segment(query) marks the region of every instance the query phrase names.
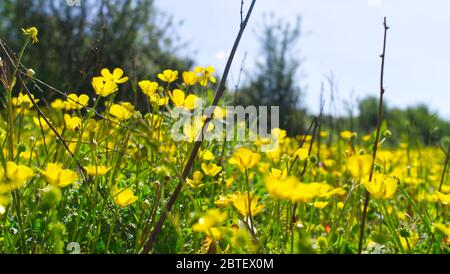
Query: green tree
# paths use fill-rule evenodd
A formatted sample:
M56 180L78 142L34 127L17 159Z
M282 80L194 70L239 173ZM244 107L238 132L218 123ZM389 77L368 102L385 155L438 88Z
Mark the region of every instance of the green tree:
M102 67L116 68L121 66L133 80L147 78L165 68L181 69L191 66L191 60L178 58L174 55L181 44L176 43L179 39L176 33L176 25L171 17L157 10L152 0L123 0L81 1L81 7L69 6L65 0L1 0L0 5L0 27L1 39L5 41L13 51L18 51L23 42L20 27L38 26L40 42L29 49L23 61L28 66L34 69L37 77L65 92L91 92L90 80L94 75L98 75ZM127 93L121 93L122 99L133 99L137 102L144 100L139 100L140 93L133 94L131 91ZM54 97L54 92L45 90L46 94L36 94L36 96L47 99Z
M296 24L293 25L282 20L277 20L273 16L266 18L265 23L262 27L259 36L261 47L261 55L263 58L257 64L256 70L249 84L242 89L238 97L237 103L244 105L267 106L280 106L280 127L285 129L291 134L298 134L303 131L304 126L302 121L305 113L300 104L301 93L300 62L296 50L296 46L301 34L300 29L300 17L298 17Z

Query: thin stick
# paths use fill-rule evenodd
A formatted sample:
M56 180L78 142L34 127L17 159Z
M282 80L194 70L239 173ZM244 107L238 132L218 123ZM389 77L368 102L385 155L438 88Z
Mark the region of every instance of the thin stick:
M205 121L203 125L201 133L195 144L181 176L181 179L171 196L166 206L166 209L162 213L155 227L143 249L142 253L147 254L152 250L158 236L162 229L168 213L170 213L180 193L186 179L193 165L196 158L202 142L203 136L209 122L211 121L214 110L223 94L226 87L226 82L236 52L245 29L247 25L254 7L256 0L253 0L250 6L245 19L241 24L239 31L230 54L223 74L215 96L212 105L212 111Z
M378 148L378 144L380 135L382 115L383 109L383 97L385 92L384 83L384 76L385 56L386 50L387 32L389 28L386 21L386 17L385 16L383 26L384 26L384 30L383 53L380 55L381 61L380 90L379 102L378 103L377 125L376 136L374 145L373 150L373 159L369 177L369 182L371 182L373 176L376 156ZM358 254L361 254L364 237L364 233L367 210L370 198L370 193L365 189L365 199L363 211L361 218L361 224L359 237L358 248Z

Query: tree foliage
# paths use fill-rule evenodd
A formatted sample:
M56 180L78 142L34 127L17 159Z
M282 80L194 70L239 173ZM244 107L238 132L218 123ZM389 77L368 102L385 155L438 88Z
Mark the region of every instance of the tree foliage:
M180 69L191 66L191 61L187 59L182 59L174 55L180 45L176 32L176 26L171 17L157 10L152 0L123 0L81 1L81 6L69 6L65 0L48 1L44 0L1 0L0 5L0 28L1 38L16 52L20 49L23 39L16 27L36 26L39 30L40 43L35 45L23 60L26 65L36 70L37 77L66 92L90 92L89 82L92 76L99 73L102 67L114 68L120 66L134 79L144 79L166 68ZM54 95L49 91L44 98L49 99ZM122 96L129 97L131 92Z

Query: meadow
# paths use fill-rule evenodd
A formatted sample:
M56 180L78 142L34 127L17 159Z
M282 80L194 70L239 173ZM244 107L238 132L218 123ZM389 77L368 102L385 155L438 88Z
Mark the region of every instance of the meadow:
M3 42L0 69L2 107L0 115L0 253L38 254L43 253L213 253L221 254L248 253L435 253L448 253L450 186L448 175L450 144L444 140L440 145L428 146L415 142L414 136L396 146L389 143L393 134L382 117L382 107L378 113L378 126L372 133L321 128L321 116L316 117L305 132L290 137L283 128L272 128L270 137L256 136L256 141L235 140L227 141L198 141L199 136L214 129L209 122L222 123L227 118L226 105L218 101L225 88L226 75L219 78L211 66L197 67L186 72L169 69L135 82L136 91L146 95L149 112L137 111L132 102L117 100L118 94L129 92L122 87L132 80L122 68L103 68L90 81L94 97L81 93L67 93L34 77L36 73L22 64L21 60L41 38L36 27L22 29L23 46L17 55L12 53ZM192 121L183 125L177 133L186 138L174 140L173 126L177 121L171 113L177 108L194 114ZM60 97L49 102L35 98L33 94L37 89L52 90ZM212 116L194 113L199 104L216 106ZM264 149L264 145L275 140L275 149ZM380 90L380 103L384 93L382 79Z

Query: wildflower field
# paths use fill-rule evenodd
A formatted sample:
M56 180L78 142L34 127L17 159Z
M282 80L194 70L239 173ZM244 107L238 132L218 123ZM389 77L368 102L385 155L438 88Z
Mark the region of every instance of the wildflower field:
M283 128L272 128L267 136L253 136L255 140L198 140L205 133L212 132L227 120L227 99L218 101L217 93L223 92L222 80L211 66L197 67L190 71L177 71L169 68L146 79L131 79L122 68L103 68L90 82L94 96L78 92L61 92L57 87L40 81L21 59L41 39L38 28L23 28L23 47L15 54L2 42L1 78L0 147L0 253L203 253L233 254L262 253L448 253L450 186L448 168L450 143L444 140L437 146L422 146L412 135L397 146L390 144L391 132L388 121L382 119L382 108L378 114L378 128L372 132L355 132L321 127L321 116L316 117L306 131L290 137ZM119 101L117 94L130 92L123 85L134 81L135 92L146 94L149 112L137 111L133 102ZM180 109L193 115L191 121L183 124L175 134L173 128L178 121L173 112ZM33 96L38 89L58 91L59 98L48 102ZM200 107L216 106L211 115L195 112ZM245 121L232 129L245 128Z

